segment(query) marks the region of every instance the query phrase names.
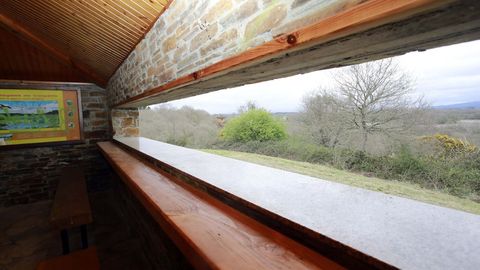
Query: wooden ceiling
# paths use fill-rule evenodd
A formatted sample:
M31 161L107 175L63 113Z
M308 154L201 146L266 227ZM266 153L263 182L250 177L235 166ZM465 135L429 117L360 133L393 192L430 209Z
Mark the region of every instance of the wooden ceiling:
M79 82L90 80L74 69L66 65L62 62L34 46L27 41L0 27L0 51L1 55L0 64L0 79L19 80L57 81L60 77L62 81L73 82Z
M80 79L84 82L92 82L104 87L110 77L138 43L166 8L171 0L132 0L128 1L102 0L70 0L66 1L44 0L2 0L0 7L0 25L5 29L0 32L1 45L0 50L0 79L10 79L37 80L41 78L58 81L75 81ZM64 66L63 72L59 72L58 65ZM3 55L9 55L8 60ZM18 41L19 46L14 45Z

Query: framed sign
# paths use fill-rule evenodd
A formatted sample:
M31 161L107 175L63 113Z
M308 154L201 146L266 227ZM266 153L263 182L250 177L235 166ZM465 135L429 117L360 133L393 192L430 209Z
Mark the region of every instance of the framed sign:
M69 142L78 141L82 140L82 135L81 106L79 92L75 90L56 90L10 89L0 89L0 148L5 146L44 143Z

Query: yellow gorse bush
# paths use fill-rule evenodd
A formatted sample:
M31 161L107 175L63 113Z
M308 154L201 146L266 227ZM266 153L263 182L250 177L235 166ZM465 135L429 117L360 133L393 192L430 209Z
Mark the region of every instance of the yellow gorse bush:
M479 150L477 146L467 141L444 134L437 134L430 136L424 136L420 138L422 141L432 143L437 147L442 157L454 157L460 155L464 155L474 153Z

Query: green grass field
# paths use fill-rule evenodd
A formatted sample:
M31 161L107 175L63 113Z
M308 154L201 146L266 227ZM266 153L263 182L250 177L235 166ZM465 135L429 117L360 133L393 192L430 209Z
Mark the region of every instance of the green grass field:
M1 129L28 129L51 128L55 128L60 126L58 114L14 114L10 115L0 114L0 127L4 127Z
M442 206L464 211L476 214L480 214L480 204L470 200L457 197L437 191L426 189L414 184L403 182L388 180L365 176L322 165L296 161L272 157L249 153L220 150L203 149L202 151L227 157L267 166L314 177L362 188L394 195Z

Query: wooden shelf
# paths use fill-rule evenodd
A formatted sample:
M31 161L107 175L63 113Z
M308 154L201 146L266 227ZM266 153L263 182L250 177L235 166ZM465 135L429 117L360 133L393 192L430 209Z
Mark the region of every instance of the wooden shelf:
M161 173L109 141L98 143L102 152L118 174L144 206L176 244L193 266L199 269L343 269L343 267L325 257L243 214L208 195L165 173Z

